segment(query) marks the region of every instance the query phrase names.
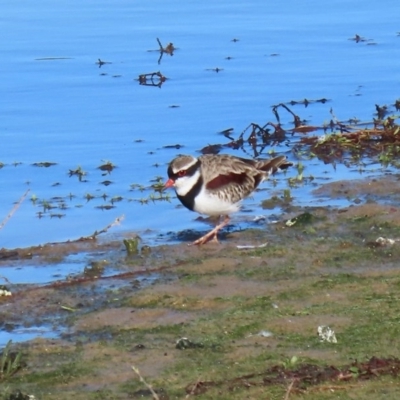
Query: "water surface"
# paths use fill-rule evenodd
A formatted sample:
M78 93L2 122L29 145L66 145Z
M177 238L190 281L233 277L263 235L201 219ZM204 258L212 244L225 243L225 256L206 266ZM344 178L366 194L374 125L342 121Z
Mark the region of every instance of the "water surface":
M152 178L166 175L166 164L179 153L194 154L207 144L228 142L216 132L233 127L236 137L252 122L262 125L269 121L277 122L270 110L272 105L293 100L327 98L330 102L292 107L301 117L316 125L331 120L331 107L337 118L371 120L377 104L391 104L398 98L400 75L399 26L400 4L396 1L371 2L357 1L338 1L327 3L312 1L267 2L262 1L170 2L93 1L58 3L42 0L13 2L6 0L0 18L0 32L3 39L0 49L2 55L0 88L5 98L1 108L0 131L2 142L0 161L6 165L0 171L0 182L3 189L0 201L0 221L4 218L26 189L31 188L27 198L0 232L0 247L13 248L75 239L101 229L124 213L125 221L115 231L150 232L149 239L157 239L157 234L191 228L204 229L195 219L196 215L177 207L178 201L141 204L153 190L130 190L133 183L149 188ZM307 164L305 174L312 174L317 180L359 177L342 165L335 167L315 161ZM138 75L159 71L169 79L160 88L138 85ZM311 184L291 190L296 202L310 202ZM259 203L270 194L263 191L246 201L246 208L260 215ZM158 65L159 52L156 37L165 45L171 41L177 49L172 57L166 54ZM297 161L291 150L295 136L289 142L274 146L275 151ZM108 175L96 168L109 160L118 167ZM83 182L67 173L79 166L87 173ZM47 168L35 167L31 164L47 161L58 164ZM57 207L43 214L43 200ZM284 126L290 129L290 117L282 113ZM357 34L367 40L358 44L351 39ZM286 188L285 176L274 190ZM174 144L185 146L180 149L162 147ZM95 63L99 58L110 63L100 66ZM111 209L95 208L106 204L116 206ZM109 199L120 196L123 200L111 203ZM374 173L382 171L379 165L371 168ZM108 187L100 183L106 180L113 181ZM242 156L246 154L239 150L233 153Z

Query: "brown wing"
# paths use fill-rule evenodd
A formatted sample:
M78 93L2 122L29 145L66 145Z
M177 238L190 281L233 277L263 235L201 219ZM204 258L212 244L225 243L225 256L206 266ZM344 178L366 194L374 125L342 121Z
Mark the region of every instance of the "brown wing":
M243 185L246 181L246 174L242 173L241 174L237 173L230 173L224 175L222 174L218 175L206 184L206 188L209 190L216 190L226 186L227 185Z
M222 198L225 198L233 202L238 202L252 193L266 175L265 172L256 169L252 163L244 162L242 159L228 155L207 155L201 157L203 174L206 185L206 189Z
M254 176L243 173L241 174L232 173L225 175L219 175L217 176L206 184L206 189L220 198L230 202L235 203L240 201L251 194L256 188L261 181L264 173L260 172L258 175Z

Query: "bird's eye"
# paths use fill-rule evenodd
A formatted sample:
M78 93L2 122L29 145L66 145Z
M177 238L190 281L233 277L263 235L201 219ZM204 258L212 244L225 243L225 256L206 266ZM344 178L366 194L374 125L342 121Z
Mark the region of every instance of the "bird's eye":
M180 170L177 175L179 176L177 177L181 177L185 176L187 171L185 170Z

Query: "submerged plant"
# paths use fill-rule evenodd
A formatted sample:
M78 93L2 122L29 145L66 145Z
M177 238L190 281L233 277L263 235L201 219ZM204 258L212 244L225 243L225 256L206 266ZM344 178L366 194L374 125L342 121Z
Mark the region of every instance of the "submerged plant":
M133 184L130 185L130 189L131 191L137 189L142 192L146 189L145 186L138 184L133 183Z
M0 362L0 382L4 381L8 379L12 376L22 367L21 362L21 352L12 352L11 349L12 340L9 340L3 351L1 355Z
M105 162L97 168L103 171L107 174L109 174L117 167L112 162L104 160L101 161ZM105 175L104 173L103 175Z
M32 194L31 197L30 201L31 201L33 205L36 205L36 203L38 199L36 195L34 194Z
M123 197L121 196L115 196L111 198L110 202L113 204L116 202L119 202L123 200Z
M137 237L129 239L124 239L123 242L124 244L128 255L135 255L139 253L139 241L140 239L137 235Z
M33 163L32 165L38 167L42 167L47 168L51 166L57 165L57 163L53 162L35 162L37 163Z
M86 173L79 165L75 170L69 170L69 177L74 176L74 175L78 176L79 181L81 182L85 181L83 179L83 177L87 175L87 171Z

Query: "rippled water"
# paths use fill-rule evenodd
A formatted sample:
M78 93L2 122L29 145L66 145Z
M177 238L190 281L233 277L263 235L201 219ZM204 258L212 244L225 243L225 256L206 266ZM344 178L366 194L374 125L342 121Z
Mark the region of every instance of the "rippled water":
M155 176L166 176L166 164L178 153L194 153L208 144L227 143L227 139L217 133L232 127L235 138L252 122L262 125L269 121L276 122L271 110L272 105L293 100L327 98L329 102L292 107L296 113L316 125L331 120L330 107L339 119L357 118L371 120L376 104L391 104L398 98L400 75L399 1L336 1L332 2L303 1L267 2L263 1L171 2L94 1L58 3L42 0L13 2L6 0L0 17L1 51L2 56L0 89L3 94L0 123L1 146L0 161L5 165L0 170L2 193L0 200L0 222L26 190L31 189L26 199L0 232L0 247L12 248L74 239L101 229L124 213L125 219L121 227L112 228L114 232L150 230L149 239L155 240L158 234L190 228L203 229L202 225L195 221L196 215L177 207L179 201L140 203L151 195L152 189L141 191L133 184L148 188ZM343 166L334 167L314 161L306 165L305 175L311 174L319 180L359 176ZM139 85L138 75L159 71L168 78L161 88ZM258 204L269 194L262 190L244 204L255 214L263 213ZM172 56L165 54L158 65L158 45L156 37L165 45L171 41L177 49ZM297 202L310 202L311 184L291 191ZM294 136L290 142L274 146L274 150L295 159L291 152ZM117 166L109 175L97 168L108 160ZM82 182L68 172L79 167L87 173ZM57 165L46 168L31 165L39 162L53 162ZM290 117L282 113L285 126L290 127ZM366 41L355 43L355 34L362 36ZM176 144L183 145L180 149L163 147ZM371 165L370 169L380 172L380 165ZM111 64L96 65L99 58ZM284 188L286 184L283 178L277 189ZM114 205L112 209L104 211L103 205Z

